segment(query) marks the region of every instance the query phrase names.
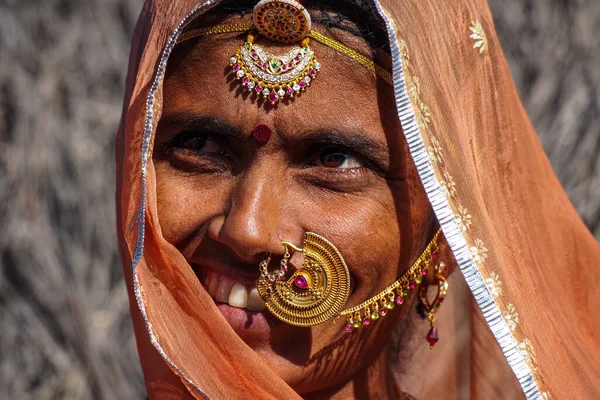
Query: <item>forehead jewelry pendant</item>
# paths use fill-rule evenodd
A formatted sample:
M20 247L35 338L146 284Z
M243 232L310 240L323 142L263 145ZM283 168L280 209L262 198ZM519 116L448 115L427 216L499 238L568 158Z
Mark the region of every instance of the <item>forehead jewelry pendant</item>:
M255 7L253 11L253 22L258 33L273 41L286 44L300 42L300 46L293 48L285 54L277 55L266 51L262 46L255 44L255 34L251 32L247 35L247 40L230 60L232 71L242 86L253 95L263 98L274 105L284 99L291 99L305 90L317 75L321 67L309 45L310 40L307 36L311 28L311 20L307 10L298 2L294 0L262 0Z
M273 272L268 272L268 265L271 259L271 254L267 255L259 267L261 275L257 282L257 289L264 301L267 309L276 317L285 323L296 326L306 327L322 323L339 315L350 294L350 273L339 251L326 239L314 233L306 233L302 249L287 242L283 242L285 249L280 268ZM304 261L301 267L294 271L289 278L284 280L288 269L287 263L290 256L290 249L298 252L302 252L304 256Z

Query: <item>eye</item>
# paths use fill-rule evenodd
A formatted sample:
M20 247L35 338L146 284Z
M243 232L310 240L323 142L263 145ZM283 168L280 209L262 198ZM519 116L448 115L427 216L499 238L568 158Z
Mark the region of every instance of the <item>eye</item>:
M363 167L363 164L359 158L348 151L342 148L336 147L330 147L321 151L319 155L319 160L318 164L323 167L330 168L339 168L346 169L359 168Z
M173 145L173 147L190 150L197 152L211 154L223 154L225 150L224 146L217 140L208 134L198 133L194 132L185 133L175 138Z

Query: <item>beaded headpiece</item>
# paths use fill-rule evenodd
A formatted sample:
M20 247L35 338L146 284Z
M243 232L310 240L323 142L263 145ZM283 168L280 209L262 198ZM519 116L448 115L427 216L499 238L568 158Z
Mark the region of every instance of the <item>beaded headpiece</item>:
M244 89L257 96L261 96L275 106L280 100L291 99L305 91L321 70L321 66L309 44L311 38L355 60L391 85L392 81L390 72L377 65L369 58L333 39L312 29L311 17L305 7L295 0L262 0L254 7L252 20L246 23L217 25L212 27L190 30L181 36L177 44L202 36L215 34L235 32L248 32L247 40L230 59L231 71ZM280 56L269 52L254 42L259 34L272 41L285 44L298 43L299 45Z

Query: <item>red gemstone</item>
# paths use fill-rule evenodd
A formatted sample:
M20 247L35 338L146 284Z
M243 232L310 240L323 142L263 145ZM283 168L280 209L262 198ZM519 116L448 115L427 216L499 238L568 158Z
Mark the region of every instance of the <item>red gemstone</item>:
M371 321L370 319L365 317L362 322L363 326L365 326L369 325Z
M305 81L301 81L299 85L303 88L306 87L306 83Z
M233 65L233 70L236 71L240 70L240 68L239 63L238 65L237 63Z
M314 77L316 74L316 70L312 69L311 68L310 75L312 77Z
M432 326L427 335L426 338L430 345L430 347L432 347L438 342L439 338L437 328L434 326Z
M243 80L243 84L246 85L249 83L249 79L248 77L244 77Z
M257 93L261 93L263 88L259 85L258 84L255 88L255 90Z
M279 98L278 94L274 91L272 92L271 92L269 96L269 100L273 103L275 103L278 99Z
M401 305L403 303L404 299L403 297L399 296L395 299L395 303L398 305Z
M346 331L348 332L352 332L354 329L352 324L347 324L346 327Z
M294 93L294 89L290 87L287 92L289 95L293 95Z
M385 308L383 308L379 310L379 314L382 316L385 316L387 313L387 309Z
M437 252L433 252L431 256L433 260L437 259L438 255L438 254Z
M252 133L253 136L255 140L259 143L263 144L268 142L271 137L272 133L272 130L268 125L264 124L259 124L257 125L256 125Z
M294 283L298 288L304 289L308 288L308 282L305 276L303 275L299 275L295 278Z
M409 287L411 288L409 289L414 289L416 287L415 283L411 282Z

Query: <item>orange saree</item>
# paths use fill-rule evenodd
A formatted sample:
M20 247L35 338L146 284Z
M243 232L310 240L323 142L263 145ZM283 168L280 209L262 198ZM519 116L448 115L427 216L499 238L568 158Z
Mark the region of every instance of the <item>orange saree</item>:
M529 399L600 399L600 318L594 311L600 307L600 292L594 288L600 277L600 247L582 223L553 172L518 97L494 30L492 19L485 0L360 1L378 13L387 30L392 57L395 104L409 150L434 211L459 266L452 279L470 290L467 296L453 300L451 308L460 309L466 320L443 318L444 330L470 329L469 342L460 343L448 339L442 359L432 360L429 354L424 362L444 363L444 373L415 385L408 374L398 377L413 396L427 398L513 398L518 392ZM218 1L147 0L134 33L123 113L116 144L118 225L121 253L141 361L150 398L296 398L300 397L239 338L224 319L182 255L162 237L156 209L156 185L151 153L154 132L161 115L161 84L171 50L185 26L209 8L218 5Z

